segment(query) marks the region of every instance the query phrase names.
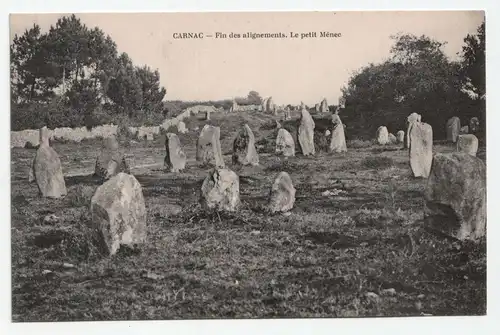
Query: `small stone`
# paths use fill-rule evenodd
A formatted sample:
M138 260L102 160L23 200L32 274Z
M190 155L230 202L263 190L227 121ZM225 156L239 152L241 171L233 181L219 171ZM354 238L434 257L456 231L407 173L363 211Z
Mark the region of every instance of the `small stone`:
M50 270L44 270L43 269L42 274L45 275L52 273L52 271Z
M381 291L381 294L384 295L394 296L396 294L396 290L393 288L387 288L389 289L385 289Z

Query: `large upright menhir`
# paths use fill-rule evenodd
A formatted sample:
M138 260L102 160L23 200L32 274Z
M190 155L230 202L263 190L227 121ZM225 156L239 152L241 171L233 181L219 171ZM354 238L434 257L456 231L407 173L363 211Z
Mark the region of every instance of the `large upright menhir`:
M67 192L60 159L56 151L50 147L49 140L50 135L47 127L42 127L39 132L40 140L40 145L33 161L30 173L30 180L35 180L40 193L43 197L58 198L65 196Z

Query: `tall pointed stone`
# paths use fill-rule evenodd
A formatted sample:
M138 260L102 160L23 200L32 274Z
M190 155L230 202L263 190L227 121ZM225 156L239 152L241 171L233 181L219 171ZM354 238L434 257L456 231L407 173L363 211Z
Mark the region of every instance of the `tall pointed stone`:
M410 160L410 166L415 177L419 177L428 178L431 169L433 153L432 154L433 136L432 127L426 123L416 121L412 123L409 136L410 140L410 146L409 150Z
M320 111L321 113L325 113L329 112L329 109L328 104L326 98L324 98L321 103L320 107Z
M54 149L50 147L49 140L50 133L46 126L40 129L40 145L36 153L32 166L32 180L36 181L39 192L43 197L57 198L64 197L67 193L67 192L60 159L58 155Z
M315 124L313 119L307 110L304 107L301 111L301 116L300 123L298 131L298 139L301 149L303 155L306 156L315 154L314 139L314 132Z

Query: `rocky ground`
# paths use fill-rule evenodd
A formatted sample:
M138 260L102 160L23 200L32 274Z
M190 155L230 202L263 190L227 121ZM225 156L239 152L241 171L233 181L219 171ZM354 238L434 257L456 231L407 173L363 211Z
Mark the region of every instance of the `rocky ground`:
M132 143L127 155L134 174L142 185L148 213L148 243L136 249L123 248L112 258L103 258L94 246L89 223L89 205L91 197L98 185L90 176L100 144L89 142L79 144L57 143L52 146L60 154L69 195L61 200L41 199L37 194L36 184L28 184L28 168L35 150L13 148L11 169L12 211L11 233L12 247L12 312L14 321L42 321L231 318L396 316L439 315L477 315L486 313L486 240L474 244L451 241L428 232L422 224L425 180L412 178L408 162L408 153L398 145L378 146L362 141L347 141L348 152L344 154L317 153L315 157L278 158L272 152L276 129L272 117L257 113L252 115L214 116L210 122L221 126L221 141L226 163L231 169L231 141L240 124L248 123L254 132L259 148L260 166L238 170L243 209L232 214L201 210L198 205L201 183L210 170L194 162L196 136L204 123L196 119L186 122L190 133L178 135L188 157L187 170L180 174L166 173L161 170L165 150L162 141ZM295 206L289 216L265 214L262 209L267 203L272 182L281 170L289 173L297 190ZM435 143L434 152L453 151L453 146ZM478 156L484 159L486 149L481 147Z

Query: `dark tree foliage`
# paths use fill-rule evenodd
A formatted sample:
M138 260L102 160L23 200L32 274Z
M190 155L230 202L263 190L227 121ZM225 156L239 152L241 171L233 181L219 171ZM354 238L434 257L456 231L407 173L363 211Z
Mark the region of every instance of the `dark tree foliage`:
M444 44L425 36L418 37L410 34L392 36L394 44L391 50L391 57L381 64L370 64L356 72L342 90L342 102L345 106L342 111L344 122L350 125L349 129L356 133L355 136L368 139L373 137L377 128L382 125L387 126L390 132L394 133L401 129L405 130L407 116L414 112L422 115L422 120L432 125L435 139L444 138L446 121L452 116L459 116L464 124L468 123L471 117L481 115L477 102L468 94L465 83L473 83L480 88L485 76L484 69L471 60L472 56L466 56L474 54L474 60L480 59L480 51L470 51L472 44L482 39L468 36L465 40L466 44L463 59L459 62L449 60L442 50ZM465 73L470 73L467 78L463 77Z

